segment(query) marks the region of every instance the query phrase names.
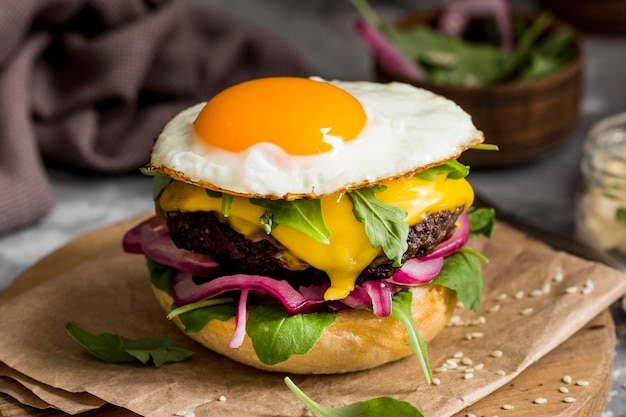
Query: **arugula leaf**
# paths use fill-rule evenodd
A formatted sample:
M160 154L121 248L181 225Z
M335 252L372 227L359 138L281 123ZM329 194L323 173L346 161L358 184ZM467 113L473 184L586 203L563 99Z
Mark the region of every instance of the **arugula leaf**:
M478 235L483 235L489 238L492 237L496 219L494 208L484 207L482 208L474 209L468 212L468 216L470 224L470 232L472 238Z
M206 188L206 193L209 197L214 198L222 198L221 213L224 217L229 217L232 206L234 196L229 194L219 192L207 189Z
M427 383L432 384L432 375L428 358L428 347L426 342L421 336L413 319L411 306L412 302L412 293L408 290L404 290L395 294L392 300L392 309L391 316L400 321L405 327L408 337L408 345L414 353L419 361Z
M386 189L387 187L380 185L350 191L347 194L353 204L353 212L357 220L364 223L366 234L373 248L381 247L386 256L393 261L393 266L400 266L402 258L408 247L407 239L409 231L409 226L404 220L407 214L404 210L396 206L381 201L376 198L375 194Z
M451 179L460 179L466 177L469 173L469 166L464 165L456 160L452 160L446 162L441 165L429 168L424 171L416 173L414 176L415 178L419 178L430 181L434 180L438 175L447 174L447 177Z
M325 407L308 397L289 377L285 377L284 382L288 387L300 400L312 414L315 417L378 417L388 415L396 417L424 417L420 411L407 402L394 399L390 397L382 397L376 398L363 402L359 402L336 408Z
M210 321L215 320L225 321L236 315L236 307L232 297L223 297L225 298L213 299L186 305L172 310L168 316L168 319L178 316L184 326L186 334L194 334L200 332Z
M320 312L290 316L286 314L282 306L272 305L265 305L249 309L246 328L246 332L251 339L256 353L261 362L268 365L276 364L286 360L294 354L305 354L311 350L325 329L335 321L336 314L329 312Z
M139 361L145 365L151 361L155 367L159 367L166 363L183 361L193 354L186 349L176 346L171 339L164 337L157 337L138 340L128 339L116 334L106 333L95 335L69 322L65 328L67 334L79 345L88 352L99 359L111 363L126 363Z
M171 280L174 275L176 271L174 268L162 264L157 262L146 256L145 258L151 282L156 287L161 290L166 292L171 296Z
M468 253L464 249L445 258L443 267L439 274L433 283L456 291L458 298L466 308L472 311L477 312L479 308L482 296L483 289L482 268L479 258L473 253Z
M498 145L485 143L481 143L471 146L471 149L476 150L498 151L499 149Z
M174 180L168 176L161 173L155 170L142 167L139 171L144 175L153 177L153 199L156 200L159 196L163 190L169 183Z
M250 203L264 208L266 212L261 216L260 221L269 235L276 225L284 225L300 231L312 238L324 244L329 244L329 240L331 232L326 224L322 214L321 203L320 199L297 199L292 201L280 200L258 199L250 199Z
M536 78L556 72L573 59L576 53L573 32L570 28L562 28L547 32L552 20L550 13L543 13L529 24L516 16L511 19L517 45L513 52L506 52L499 46L499 36L490 36L494 27L493 22L489 20L473 28L474 35L483 31L484 39L471 41L439 32L437 28L424 24L416 25L406 28L397 28L383 21L365 0L351 0L363 18L390 40L392 44L426 71L429 81L436 84L475 86L489 85L508 80L520 80Z
M621 223L625 223L626 225L626 208L619 208L616 210L615 217L616 221Z

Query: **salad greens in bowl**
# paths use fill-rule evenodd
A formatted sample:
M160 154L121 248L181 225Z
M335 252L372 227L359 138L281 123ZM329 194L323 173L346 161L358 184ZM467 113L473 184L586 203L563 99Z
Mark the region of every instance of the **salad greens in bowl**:
M463 155L463 161L475 167L490 167L521 163L539 158L555 150L566 141L578 118L582 79L582 56L579 36L575 29L548 13L513 10L507 0L453 0L441 8L417 11L393 23L385 22L365 0L351 0L361 17L355 24L358 33L372 52L374 60L374 75L377 81L386 82L396 81L408 83L427 89L453 100L472 116L476 126L485 133L486 141L498 146L499 152L470 151Z

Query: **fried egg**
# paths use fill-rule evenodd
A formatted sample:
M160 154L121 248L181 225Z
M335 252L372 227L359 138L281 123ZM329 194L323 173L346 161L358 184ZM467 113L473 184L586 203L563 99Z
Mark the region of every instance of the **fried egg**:
M195 105L179 113L166 125L153 146L150 166L173 178L202 187L248 197L291 199L305 197L318 197L404 177L455 158L468 148L483 141L483 135L473 124L470 116L452 101L428 91L403 83L379 83L360 81L327 81L319 78L272 77L247 81L224 90L209 101Z

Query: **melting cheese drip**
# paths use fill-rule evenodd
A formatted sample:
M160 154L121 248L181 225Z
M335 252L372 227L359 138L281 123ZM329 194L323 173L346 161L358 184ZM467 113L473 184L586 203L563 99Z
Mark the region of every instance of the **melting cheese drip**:
M271 233L274 238L288 249L296 257L316 268L325 272L329 277L331 285L325 294L326 300L339 300L347 297L354 287L358 275L383 251L379 248L373 248L365 233L364 225L355 218L352 212L352 204L349 198L342 194L321 197L322 213L331 233L329 244L322 244L299 231L279 224ZM471 186L465 179L451 180L443 174L431 181L415 178L406 179L385 183L387 189L376 194L377 198L384 202L398 206L408 212L405 220L410 226L419 222L425 214L446 210L453 211L461 205L467 209L472 204L474 196ZM207 194L206 190L183 182L173 181L163 191L158 202L164 211L221 211L221 198L212 197ZM246 198L234 197L228 219L232 228L243 236L251 236L263 230L259 220L265 209L254 205Z

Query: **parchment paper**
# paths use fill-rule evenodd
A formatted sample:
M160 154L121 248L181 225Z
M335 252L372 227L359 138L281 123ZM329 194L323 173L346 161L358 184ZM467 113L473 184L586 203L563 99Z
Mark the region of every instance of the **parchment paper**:
M182 410L192 411L197 415L226 416L300 416L308 414L284 384L285 374L263 372L240 365L202 348L186 337L167 320L151 293L142 256L124 254L119 244L101 247L96 255L74 263L66 271L53 273L45 282L0 303L0 314L4 323L0 345L0 360L5 366L29 379L29 384L21 384L46 403L67 412L99 406L98 399L146 416L171 416ZM550 249L503 225L498 225L493 239L477 239L471 244L491 260L484 268L485 291L480 312L472 313L459 308L455 319L430 345L431 368L436 369L460 351L476 368L471 379L464 379L465 370L457 369L434 373L441 382L438 386L425 384L418 362L412 357L368 371L335 376L290 376L309 396L327 406L338 406L384 395L411 402L427 416L450 416L489 394L512 379L531 364L572 335L626 292L626 276L621 272ZM156 368L137 365L117 365L100 362L83 351L65 335L64 328L70 321L94 333L109 332L132 338L166 335L195 353L188 361ZM8 393L17 378L0 378L0 391ZM84 398L96 399L92 404L85 404ZM41 394L66 391L67 395ZM496 350L502 351L501 357L492 354Z

